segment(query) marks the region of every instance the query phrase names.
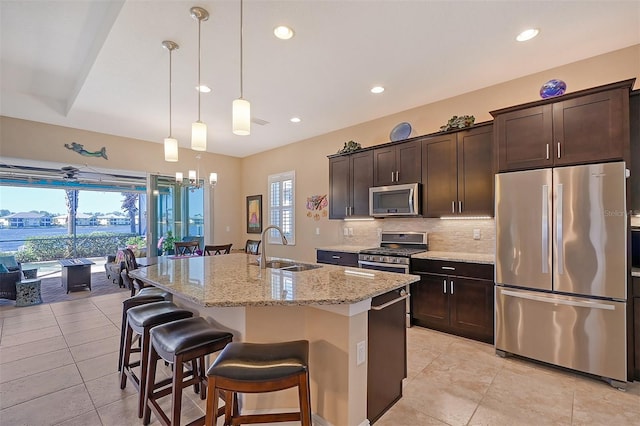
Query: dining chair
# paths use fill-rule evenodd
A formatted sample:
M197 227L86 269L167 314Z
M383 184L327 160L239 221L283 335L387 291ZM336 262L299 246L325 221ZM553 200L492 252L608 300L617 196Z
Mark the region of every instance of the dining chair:
M209 256L214 255L229 254L231 250L232 244L226 244L222 245L205 245L203 252L203 255L207 255Z
M259 249L261 241L262 240L250 240L250 239L246 241L245 250L246 254L256 254L254 255L260 254Z
M198 241L188 241L186 242L175 242L175 253L179 256L196 255L198 250L200 250L200 245Z
M121 274L123 280L123 284L125 287L128 286L131 292L131 296L133 296L141 289L150 286L142 281L129 275L130 272L139 268L136 260L135 255L132 250L128 248L123 248L122 252L124 256L124 269L123 271L128 278L128 280Z

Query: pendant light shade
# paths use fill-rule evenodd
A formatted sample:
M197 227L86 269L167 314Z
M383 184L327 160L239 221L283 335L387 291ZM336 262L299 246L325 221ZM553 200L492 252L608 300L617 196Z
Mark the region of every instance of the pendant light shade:
M192 130L191 149L197 151L206 151L207 143L207 128L206 124L200 121L192 123Z
M164 139L164 151L165 161L170 162L178 162L178 143L177 139L169 137Z
M250 121L251 117L250 108L250 102L242 98L240 98L233 101L232 108L232 115L233 133L237 135L250 135Z
M192 124L192 132L191 149L197 151L206 151L207 147L207 125L201 121L201 102L200 98L202 92L198 89L198 120ZM209 12L200 7L191 7L190 12L191 16L198 21L198 81L197 88L201 87L201 40L201 22L209 19Z
M240 98L233 101L232 108L232 130L234 134L243 136L250 135L250 122L251 118L250 107L250 102L243 98L243 0L241 0L240 3Z
M169 40L162 41L162 46L169 51L169 136L164 139L164 157L166 162L178 162L178 140L172 137L172 52L180 47L178 44Z

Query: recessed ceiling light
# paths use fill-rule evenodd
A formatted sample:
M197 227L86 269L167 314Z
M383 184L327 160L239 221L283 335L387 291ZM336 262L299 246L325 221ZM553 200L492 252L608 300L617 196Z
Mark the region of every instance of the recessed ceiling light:
M289 120L293 123L297 123L301 122L301 119L298 117L293 117Z
M375 86L370 89L371 93L378 94L379 94L385 91L384 87L380 86Z
M286 26L279 26L274 29L274 35L278 38L283 40L287 40L293 37L294 35L294 31L290 28Z
M205 85L201 85L195 87L196 90L202 93L210 93L212 89L209 86Z
M516 38L517 41L527 41L537 36L540 30L533 28L532 29L528 29L521 32Z

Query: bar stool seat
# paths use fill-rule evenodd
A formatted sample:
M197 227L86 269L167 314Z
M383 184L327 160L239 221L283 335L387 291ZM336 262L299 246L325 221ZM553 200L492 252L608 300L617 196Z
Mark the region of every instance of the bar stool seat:
M120 386L123 390L126 386L127 378L130 378L139 393L138 403L138 417L142 418L143 415L145 382L147 374L149 350L149 334L152 327L169 322L191 317L193 316L193 312L179 308L171 302L167 301L160 301L132 307L127 312L127 318L124 342L121 358ZM134 332L140 335L140 361L134 362L130 362L130 356L132 352L132 345ZM138 378L132 368L140 366L140 374Z
M152 411L163 425L180 425L180 419L182 396L182 389L191 385L199 385L201 400L206 398L205 356L219 351L232 341L233 337L231 333L217 329L200 316L171 322L154 327L150 330L150 346L144 408L144 425L149 424ZM157 362L160 358L174 365L172 378L157 382L155 381ZM172 395L171 418L167 416L158 403L158 399L170 394ZM185 375L182 365L188 362L192 363L192 370ZM204 415L190 424L204 424ZM170 383L171 387L163 387Z
M256 343L229 343L207 371L208 381L208 394L205 425L212 426L216 423L214 415L218 409L218 394L220 390L225 390L225 424L259 423L291 421L301 421L303 426L311 426L311 413L308 362L309 342L305 340L260 344ZM236 409L231 413L231 407L238 407L235 403L236 393L260 393L281 390L298 386L300 411L293 413L280 413L241 415Z
M122 362L122 356L124 345L126 327L127 315L128 310L133 307L155 302L166 301L170 301L172 294L166 291L152 286L141 289L136 295L123 301L123 309L120 338L120 346L118 362L118 371L121 372ZM135 349L131 352L139 352L139 349Z

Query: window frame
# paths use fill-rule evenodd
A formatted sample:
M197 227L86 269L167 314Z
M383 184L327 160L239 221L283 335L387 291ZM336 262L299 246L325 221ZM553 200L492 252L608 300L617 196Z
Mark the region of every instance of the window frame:
M291 228L290 232L284 232L288 241L288 245L295 245L295 170L273 174L268 176L267 204L268 208L268 221L269 225L276 225L285 231L282 221L284 215L280 214L280 219L279 223L272 223L273 211L277 210L281 213L285 211L290 211L291 221ZM291 206L282 206L282 199L284 192L282 189L282 183L291 180ZM271 229L267 234L267 240L269 244L282 244L280 236L276 230ZM271 188L274 183L279 183L281 191L281 198L275 207L272 198L272 192Z

